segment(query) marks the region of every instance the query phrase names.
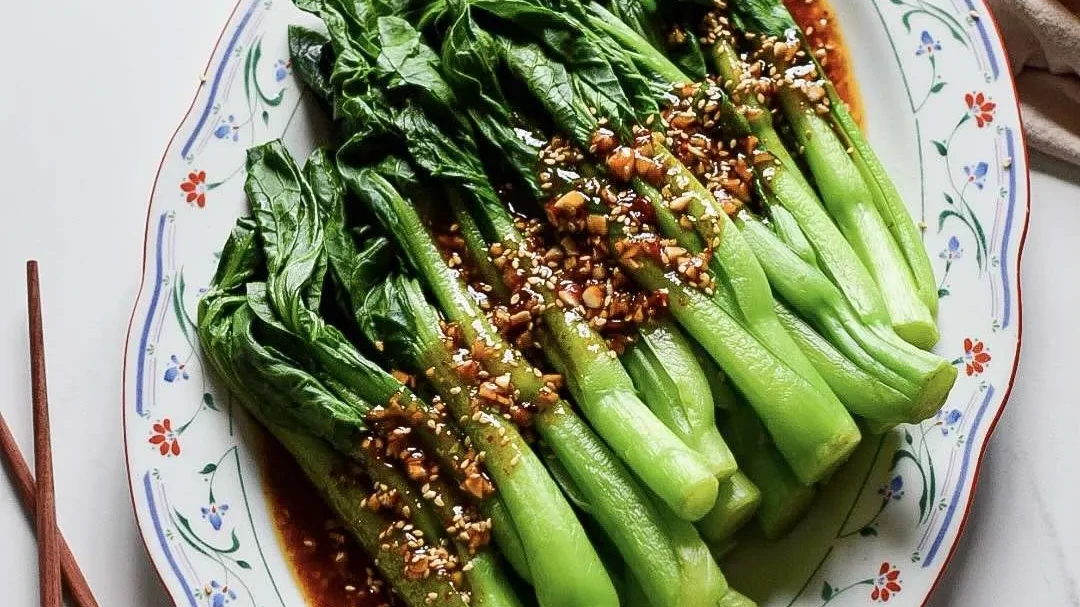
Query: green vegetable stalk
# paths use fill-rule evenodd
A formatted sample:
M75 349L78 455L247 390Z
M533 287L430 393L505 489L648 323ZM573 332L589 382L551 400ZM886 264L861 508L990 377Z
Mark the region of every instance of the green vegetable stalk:
M717 416L721 431L729 441L741 464L741 469L760 490L761 500L756 516L766 538L776 539L786 534L805 514L813 502L816 492L815 486L804 485L798 480L774 445L767 432L753 411L742 398L733 391L722 372L714 367L706 367L709 371L710 383L717 410Z
M793 342L794 355L781 357L745 330L743 310L724 312L713 302L707 306L729 319L730 336L718 336L711 322L701 322L686 306L674 316L695 339L712 344L712 352L723 359L722 364L734 364L744 367L761 366L775 368L778 382L787 388L780 398L786 405L777 406L777 397L763 385L758 389L749 390L759 412L776 433L778 445L782 443L805 482L813 482L844 459L860 438L857 429L841 405ZM538 49L508 43L504 56L512 71L522 79L531 73L534 77L523 81L552 116L562 121L567 131L585 134L576 136L590 137L597 123L588 111L579 111L583 102L575 101L574 86L564 66L548 59ZM744 244L730 247L741 271L730 272L743 284L739 286L747 306L760 298L772 315L772 297L760 267ZM448 72L475 79L475 72L464 73L475 53L467 53L458 45L450 55L448 42L444 47L444 64ZM669 286L661 271L656 278L632 271L631 275L647 288L654 290ZM499 6L484 1L484 10L503 11L526 4L521 1ZM738 379L761 384L761 378L750 372L738 374ZM499 92L498 82L493 80L485 90L488 100ZM815 420L805 425L789 423L781 418L806 418ZM733 229L725 231L727 241L734 243L739 233ZM686 174L673 163L670 167L681 178ZM697 179L675 179L673 185ZM527 180L532 171L518 170ZM679 283L679 292L693 289ZM536 11L536 6L528 5L521 10ZM764 317L764 312L753 310L758 319ZM454 25L464 28L465 18ZM452 29L446 40L455 40ZM617 88L609 94L622 96ZM754 280L754 267L761 280ZM500 140L492 138L492 143L500 146ZM780 328L784 339L791 340Z
M813 52L801 37L801 31L782 2L775 0L746 0L732 5L732 17L737 29L763 37L771 37L804 50L817 74L810 87L818 86L829 100L825 117L816 112L803 92L793 87L782 87L779 98L796 138L805 149L805 156L829 211L868 267L880 289L897 333L915 345L929 349L937 340L937 331L933 319L937 306L936 288L931 268L917 228L893 184L847 109L814 57ZM778 68L789 68L790 58L777 52Z
M774 212L776 223L771 231L745 211L734 221L766 270L770 283L845 354L877 379L861 386L851 383L837 383L844 375L841 361L820 350L805 352L816 360L819 371L834 380L827 384L848 396L842 400L850 410L882 425L921 420L938 407L951 386L954 375L945 360L928 356L890 338L887 310L868 272L815 197L773 129L770 114L753 96L745 94L744 111L728 110L729 122L737 126L744 119L777 159L768 168L758 169L757 183L764 202ZM739 82L744 78L742 62L721 35L714 54L725 82ZM654 55L651 65L664 66L664 58L632 31L621 33L621 39L642 55ZM880 389L882 383L904 395L900 400L881 401L870 397L868 388ZM691 252L701 250L701 243L672 232L673 220L664 221L665 209L656 206L663 226L680 238ZM778 269L775 253L789 259L792 251L803 262ZM800 335L791 334L797 343L809 345ZM613 16L600 12L609 28ZM788 214L800 225L785 225ZM662 72L673 76L675 70L669 64ZM746 126L734 129L745 135ZM719 297L732 297L721 290ZM698 215L692 202L690 212ZM862 337L843 334L843 330ZM800 273L791 274L797 265Z
M645 543L634 535L650 527L645 516L634 520L642 502L636 484L583 424L560 401L537 416L536 425L541 435L580 484L594 493L597 517L614 539L626 538L626 547L634 549L632 554L647 554L648 550L638 551L635 545ZM347 98L348 104L339 101L335 105L362 113L371 113L378 124L389 124L389 130L404 138L414 161L433 176L450 181L462 180L470 184L483 177L482 170L454 144L444 145L447 141L441 130L430 125L422 112L389 113L372 92L356 89L354 80L351 89L335 92ZM441 268L423 278L452 320L466 318L460 324L470 340L475 340L479 329L487 331L492 344L498 338L476 306L442 262L437 251L425 250L427 266L412 259L419 268ZM545 551L558 557L560 566L574 567L570 576L539 575L530 556L530 568L542 602L549 604L568 604L557 597L569 595L570 600L603 605L608 600L588 591L604 589L597 584L585 589L575 589L572 582L595 573L587 556L575 559L564 551ZM496 357L484 363L497 375L508 372L525 399L536 401L544 387L524 364L500 371L494 365L507 365ZM392 235L413 234L396 226L397 214L389 213L381 216ZM428 74L428 84L440 81L430 72L428 64L400 77ZM336 45L339 51L349 50L348 39L338 28ZM649 565L655 568L654 578L662 581L663 568L657 567L656 551ZM669 584L656 583L660 592L675 592ZM357 137L355 147L364 148L365 137ZM343 168L348 166L349 151L343 151ZM423 234L423 227L418 225L415 234ZM549 588L550 583L558 584L561 588ZM444 90L434 84L432 90Z
M642 480L682 517L692 520L703 515L715 502L717 484L700 455L685 445L652 414L636 394L632 381L618 361L610 358L604 341L578 315L551 308L542 315L546 327L572 354L568 359L572 374L583 387L579 405L595 429ZM409 74L414 88L431 92L425 99L439 98L439 103L426 103L430 109L424 113L411 106L399 107L389 104L376 106L368 99L382 123L392 125L390 130L401 136L414 161L437 178L461 185L474 201L472 212L483 214L490 224L500 228L493 238L508 247L519 247L523 239L503 207L470 146L454 146L469 133L451 120L440 130L430 118L458 109L444 99L449 89L426 56L430 51L399 18L378 17L380 43L410 46L424 62L416 61ZM537 289L547 302L557 301L554 291L538 284ZM457 142L450 141L446 133L461 132ZM339 35L339 46L345 47L348 36ZM384 34L393 25L395 36L391 39ZM363 147L361 143L353 143L345 149ZM523 256L520 260L527 267L529 258ZM324 2L323 15L331 11ZM423 82L416 81L420 74L424 76Z
M370 341L401 340L396 358L401 358L417 376L425 376L428 369L434 369L436 361L426 358L447 355L441 343L417 343L419 337L429 335L438 325L408 331L388 330L383 336L375 332L368 300L379 301L375 297L393 265L393 258L388 240L381 236L366 238L361 249L346 230L344 214L344 188L335 165L322 150L316 150L309 159L304 171L319 205L320 216L325 230L324 246L338 287L345 294L346 306L357 319ZM482 512L492 520L492 533L503 554L523 579L531 580L523 545L515 524L500 494L496 494L481 501ZM458 454L452 461L444 462L444 468L461 483L466 481L462 465L464 457ZM492 424L483 424L484 441L469 432L473 444L486 445L504 421L498 418ZM452 424L435 433L438 442L450 439L460 446L458 434ZM544 495L541 485L525 492L538 496ZM420 432L422 437L432 433L422 431L430 428L426 426ZM429 411L425 411L432 420L438 416ZM441 392L446 395L453 387L448 387ZM465 411L457 411L456 416L464 415ZM417 340L405 339L414 334ZM503 467L493 471L504 472Z
M860 434L854 423L843 409L839 411L805 395L818 393L806 380L792 374L786 364L744 332L738 320L718 306L708 297L651 262L644 262L629 271L636 281L650 289L668 289L670 310L675 318L698 342L746 395L787 461L802 482L809 484L824 478L841 463L859 442Z
M485 344L490 353L479 362L494 376L508 375L523 402L537 403L539 410L534 419L534 425L563 468L591 505L590 511L619 550L622 557L646 578L660 605L689 605L689 595L680 599L686 589L677 582L682 572L665 536L662 518L621 463L562 400L554 400L540 373L502 339L461 281L443 261L433 240L411 204L406 201L383 179L369 170L358 171L341 166L346 181L383 222L450 320L456 323L468 342ZM546 602L544 592L553 592L547 586L556 585L561 593L567 593L566 577L541 576L533 567L533 553L529 549L530 567L542 604L568 604ZM575 578L585 573L581 564L591 562L584 557L568 558L566 552L547 551L560 567L572 567ZM570 600L585 602L589 595L575 599L572 594Z
M466 601L453 585L447 573L413 580L400 565L406 541L439 543L443 526L426 515L428 505L413 492L408 480L400 472L373 459L375 455L360 447L359 438L366 429L360 420L339 415L350 408L315 378L273 349L258 342L253 327L260 321L249 305L247 281L255 278L262 258L257 249L252 222L241 220L226 244L213 285L200 302L198 331L207 358L248 408L289 450L326 500L369 553L375 556L381 571L410 605L466 605ZM403 505L410 505L409 516L424 533L423 539L410 533L382 535L393 521L366 506L369 495L363 484L341 473L346 467L342 456L336 455L324 441L307 432L312 429L317 432L329 425L340 429L327 435L375 480L395 489ZM476 599L493 606L516 607L520 605L507 581L502 579L490 553L480 552L467 559L475 563L468 577Z
M720 542L729 538L752 518L762 502L762 492L741 469L735 473L727 482L721 485L721 494L714 509L697 522L697 527L703 537L711 542Z
M541 314L545 331L562 350L568 382L575 391L575 400L596 431L647 487L655 493L681 518L693 521L704 515L715 504L717 489L716 474L706 466L704 457L685 443L648 408L637 395L633 381L602 338L576 312L554 305ZM492 239L511 251L522 251L516 258L525 276L532 276L536 270L525 247L523 235L518 231L504 206L478 204L473 206L497 232ZM554 291L543 283L530 286L547 302L559 301ZM474 183L474 192L483 186ZM494 191L489 189L489 196L495 197Z
M638 339L630 345L622 356L623 363L654 413L685 442L707 458L714 475L723 480L734 474L737 467L735 459L716 427L712 399L708 383L700 366L695 359L687 339L671 321L662 320L643 327L638 334Z

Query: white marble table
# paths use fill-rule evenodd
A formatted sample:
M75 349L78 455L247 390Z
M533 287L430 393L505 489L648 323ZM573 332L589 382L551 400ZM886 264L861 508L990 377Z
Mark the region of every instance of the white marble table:
M122 342L139 275L145 205L163 146L189 102L212 45L233 4L231 0L186 0L179 2L53 0L52 2L0 2L0 57L4 57L0 107L0 282L7 287L0 303L0 407L27 453L31 446L23 259L38 256L42 265L60 523L103 607L165 607L170 604L150 567L132 521L120 436L120 371ZM1080 458L1080 400L1074 380L1080 371L1080 263L1080 171L1038 158L1034 164L1032 220L1023 267L1024 344L1018 378L985 460L972 516L956 557L931 607L999 605L1080 606L1080 485L1076 469ZM37 604L34 538L10 488L0 481L0 604L21 607Z

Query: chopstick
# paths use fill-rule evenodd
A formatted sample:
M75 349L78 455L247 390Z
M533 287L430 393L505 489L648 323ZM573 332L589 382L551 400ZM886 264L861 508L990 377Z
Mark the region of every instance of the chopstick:
M26 263L30 353L33 413L35 466L37 479L35 490L36 514L36 532L38 551L40 598L41 607L62 607L60 552L56 516L46 380L46 375L38 267L36 260L31 260Z
M35 481L27 463L23 457L2 414L0 414L0 451L3 455L12 479L25 511L31 515L36 511ZM65 539L60 534L60 563L62 575L70 598L76 607L99 607L97 602Z

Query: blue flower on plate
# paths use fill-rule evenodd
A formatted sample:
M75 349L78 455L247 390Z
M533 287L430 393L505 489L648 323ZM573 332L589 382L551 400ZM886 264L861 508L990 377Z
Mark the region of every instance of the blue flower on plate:
M920 40L920 44L916 51L916 56L920 56L925 55L929 56L933 55L935 51L940 51L942 48L940 42L934 39L928 31L924 30L921 34Z
M163 377L166 382L175 382L179 379L188 380L190 375L186 368L186 364L180 361L175 354L170 356L170 361L166 369Z
M950 263L962 257L963 253L958 237L954 235L948 241L946 248L939 253L939 257Z
M276 81L279 82L283 81L289 74L291 67L291 60L278 60L274 65L274 76Z
M235 120L235 116L230 114L227 118L222 120L218 127L213 132L214 136L219 139L223 139L230 138L234 141L238 141L239 135L239 129Z
M209 597L211 607L223 607L237 598L236 593L227 585L221 583L214 579L209 585L203 589L206 596Z
M223 522L223 518L229 509L228 503L217 504L212 502L209 505L201 508L202 517L209 522L213 529L217 531L221 529Z
M897 474L887 483L880 488L879 487L878 493L886 500L899 500L904 496L902 475Z
M952 432L960 421L962 417L962 412L957 409L946 411L943 409L936 414L937 423L940 425L942 434L946 436Z
M963 170L968 182L974 184L979 190L983 189L988 170L988 163L984 162L979 162L973 167L970 165L964 165Z

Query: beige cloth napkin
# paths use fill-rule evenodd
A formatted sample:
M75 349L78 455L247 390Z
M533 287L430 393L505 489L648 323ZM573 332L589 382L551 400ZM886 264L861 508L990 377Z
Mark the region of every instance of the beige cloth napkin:
M1015 76L1021 100L1021 111L1028 142L1031 148L1080 166L1080 16L1080 0L988 0L1003 33L1012 71Z

